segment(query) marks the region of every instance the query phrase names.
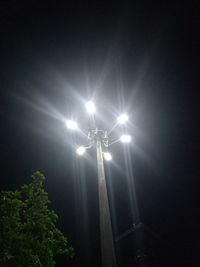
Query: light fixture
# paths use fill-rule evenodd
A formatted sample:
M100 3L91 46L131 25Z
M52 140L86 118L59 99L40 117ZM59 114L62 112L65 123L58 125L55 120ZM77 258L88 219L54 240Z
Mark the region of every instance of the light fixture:
M94 114L96 110L94 103L92 101L88 101L85 106L88 113L90 114Z
M123 124L127 122L128 121L128 117L127 114L124 114L120 115L117 119L117 123L119 124Z
M112 156L109 152L104 152L103 155L104 153L104 158L107 162L108 161L112 160Z
M83 155L85 153L86 149L85 147L81 146L76 150L76 153L79 155Z
M123 143L129 143L131 140L131 136L129 135L123 135L120 137L120 141Z
M75 121L71 120L67 120L66 123L67 128L74 130L76 130L78 127L77 123Z
M116 266L115 252L114 247L114 242L112 228L109 203L108 199L108 193L105 175L104 166L107 160L112 166L112 156L107 150L107 148L116 143L120 141L123 143L129 143L131 140L131 136L125 134L121 136L114 140L110 133L116 128L122 128L118 125L124 125L129 119L127 114L123 113L117 118L115 118L116 121L110 131L105 130L103 126L103 130L98 128L98 122L95 122L95 117L96 110L95 103L91 101L85 103L85 108L89 114L89 125L85 125L89 130L87 134L86 134L80 130L80 124L78 127L77 123L72 120L66 121L66 126L72 130L78 129L78 133L82 134L89 139L85 146L76 147L76 154L86 159L88 158L87 155L88 150L94 147L96 152L96 158L95 156L97 171L98 181L99 187L98 185L99 205L99 218L101 251L102 257L102 262L109 262L109 266ZM118 134L122 133L126 133L125 129L119 129ZM99 114L99 107L98 109L98 116ZM100 121L100 125L102 124ZM81 156L85 154L85 156ZM92 98L89 99L92 100Z

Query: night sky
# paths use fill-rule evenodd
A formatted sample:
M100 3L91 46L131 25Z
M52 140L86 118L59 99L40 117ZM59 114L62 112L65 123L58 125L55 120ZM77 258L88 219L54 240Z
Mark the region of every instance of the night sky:
M116 238L140 221L143 226L143 239L150 266L200 266L199 249L200 232L199 181L198 95L200 47L200 6L198 1L162 1L158 3L135 1L117 3L117 1L29 1L25 4L13 0L0 2L0 29L1 33L0 52L0 169L1 173L0 190L18 189L22 184L31 182L30 174L39 169L46 177L46 189L52 202L52 207L59 216L58 225L76 251L76 257L70 266L100 266L100 258L97 178L94 149L88 151L87 155L81 158L76 155L75 150L77 145L87 144L87 139L81 135L67 130L65 120L72 117L78 121L81 128L87 132L90 125L84 106L85 101L93 99L97 106L97 124L104 129L111 129L119 113L124 111L129 114L130 120L126 128L116 128L113 139L125 130L132 135L132 145L123 145L119 143L109 149L113 156L113 161L105 164L114 235ZM137 247L134 232L116 244L119 266L136 266L135 260ZM58 259L58 266L66 266L63 259Z

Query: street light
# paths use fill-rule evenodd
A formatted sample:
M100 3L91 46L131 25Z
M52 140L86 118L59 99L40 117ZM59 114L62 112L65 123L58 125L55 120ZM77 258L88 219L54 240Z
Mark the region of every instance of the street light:
M117 119L117 123L120 124L125 124L128 120L128 115L124 113L125 114L121 114Z
M86 148L82 146L81 146L77 148L76 152L78 155L82 155L86 152Z
M130 135L123 135L120 137L120 141L123 143L127 143L131 142L131 138L132 139Z
M89 114L94 114L96 110L95 105L92 101L88 101L85 105L86 109Z
M96 148L96 152L98 180L99 209L100 227L101 252L102 264L103 267L116 267L116 261L114 245L112 227L110 213L106 183L105 177L104 164L104 159L109 162L112 158L111 154L107 151L108 147L115 143L116 143L120 140L113 141L112 137L110 142L110 136L111 130L109 133L105 130L97 129L99 128L95 127L89 131L87 136L89 142L89 146L80 146L76 151L77 155L82 155L87 151L85 150L95 146ZM86 109L89 114L93 115L96 111L94 103L90 101L86 103ZM122 115L118 117L118 124L123 124L128 121L128 117L126 114L122 114ZM69 120L67 123L67 127L71 129L76 129L78 128L77 124L73 121ZM127 143L131 141L131 135L124 135L119 139L124 143ZM93 118L94 121L94 115Z
M67 128L73 130L77 130L78 128L78 126L76 122L72 120L67 120L66 123Z
M107 162L108 161L112 160L112 155L108 152L104 152L104 158Z

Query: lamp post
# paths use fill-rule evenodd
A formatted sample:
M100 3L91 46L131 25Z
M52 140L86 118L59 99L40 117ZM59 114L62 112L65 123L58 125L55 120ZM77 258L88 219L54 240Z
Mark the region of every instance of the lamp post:
M108 161L112 159L111 153L107 152L107 148L111 145L119 141L123 143L127 143L131 141L131 136L125 135L111 143L109 143L109 136L114 128L119 124L123 124L128 121L128 117L126 114L122 114L122 115L118 117L117 124L113 127L109 133L109 135L107 131L96 128L88 132L89 147L80 146L76 151L78 155L83 155L86 151L88 149L95 145L96 149L97 170L98 178L98 184L99 206L100 230L101 254L102 267L116 267L116 261L114 244L112 226L109 205L107 189L104 167L104 159ZM96 110L93 101L86 102L86 108L88 112L92 117L94 123L94 114ZM74 130L78 129L77 123L71 120L67 120L66 126L70 129Z
M105 267L112 267L116 266L115 252L114 247L112 228L110 215L108 197L105 177L104 166L103 158L102 145L103 138L102 136L102 132L97 129L96 130L96 135L97 133L96 142L97 163L98 179L98 184L99 200L100 222L101 244L101 248L102 266Z

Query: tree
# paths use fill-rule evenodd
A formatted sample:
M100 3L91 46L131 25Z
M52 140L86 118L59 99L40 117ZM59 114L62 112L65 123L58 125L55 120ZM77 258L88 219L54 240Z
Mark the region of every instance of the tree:
M49 209L50 200L48 198L48 194L44 189L44 182L45 178L44 175L37 171L32 176L32 183L21 186L20 190L12 191L1 191L0 196L0 266L29 267L35 266L39 267L46 266L51 267L55 265L54 259L57 254L65 254L68 258L72 258L74 256L74 252L73 248L68 246L68 242L66 237L62 233L56 226L58 218L57 214L53 210Z

